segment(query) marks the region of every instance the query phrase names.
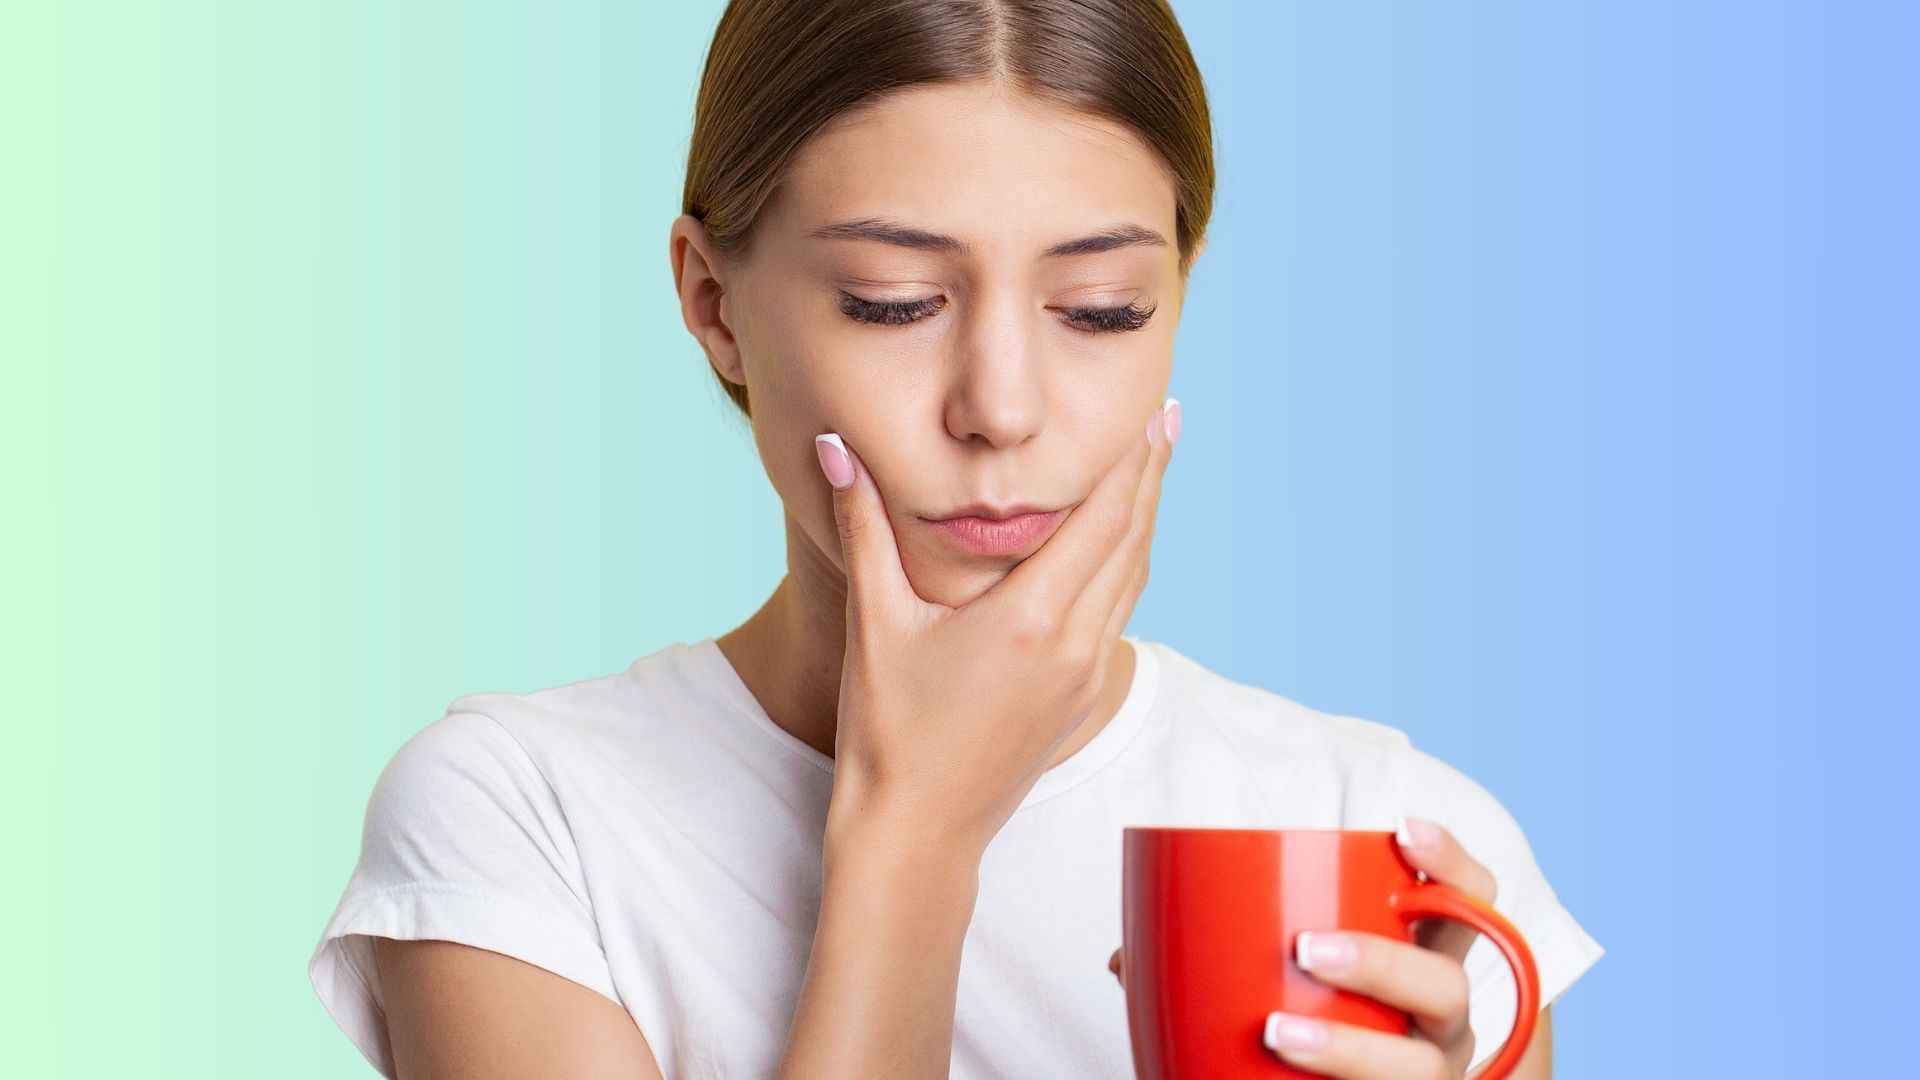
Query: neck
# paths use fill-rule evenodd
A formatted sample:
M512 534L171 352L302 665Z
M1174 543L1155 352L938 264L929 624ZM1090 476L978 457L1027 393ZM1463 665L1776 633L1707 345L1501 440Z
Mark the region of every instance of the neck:
M741 625L717 639L719 647L774 724L830 758L834 755L840 681L844 657L846 585L844 575L806 536L795 521L787 519L788 572L765 603ZM1088 716L1055 752L1048 769L1070 757L1100 732L1118 711L1132 682L1135 660L1131 647L1117 641L1105 684Z

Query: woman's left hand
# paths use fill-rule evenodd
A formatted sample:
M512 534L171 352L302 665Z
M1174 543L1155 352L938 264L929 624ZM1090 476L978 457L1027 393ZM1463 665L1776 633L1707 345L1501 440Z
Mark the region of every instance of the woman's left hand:
M1431 919L1414 923L1416 943L1364 932L1318 931L1297 935L1296 962L1313 977L1411 1014L1414 1026L1410 1035L1395 1035L1361 1027L1275 1012L1268 1019L1265 1038L1269 1048L1291 1065L1322 1075L1347 1080L1463 1080L1476 1045L1468 1023L1469 983L1462 963L1479 932L1453 920ZM1408 817L1397 836L1409 863L1431 880L1438 880L1492 905L1497 883L1491 871L1467 854L1447 830L1434 823ZM1109 969L1125 983L1118 949L1109 960Z

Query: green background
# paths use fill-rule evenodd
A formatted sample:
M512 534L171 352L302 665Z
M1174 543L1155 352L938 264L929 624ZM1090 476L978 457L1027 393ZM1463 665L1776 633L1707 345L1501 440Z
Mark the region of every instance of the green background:
M8 502L30 510L8 526L6 656L20 667L3 798L10 860L26 871L6 889L1 1018L14 1076L363 1076L358 1052L331 1026L306 980L305 962L358 854L358 818L379 767L404 738L466 689L531 687L619 668L657 642L743 618L779 577L778 506L745 436L679 325L665 255L702 53L715 5L61 3L0 13L0 98L7 134L4 445Z

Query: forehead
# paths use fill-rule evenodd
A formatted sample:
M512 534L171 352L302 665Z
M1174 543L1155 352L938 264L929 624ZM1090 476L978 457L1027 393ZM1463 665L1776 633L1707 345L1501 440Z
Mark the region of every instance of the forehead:
M797 232L824 223L877 215L902 220L956 236L984 252L1024 255L1052 241L1117 221L1130 221L1158 230L1172 241L1175 207L1173 182L1161 157L1124 126L987 84L947 84L909 88L842 115L809 139L792 161L778 201L784 230Z

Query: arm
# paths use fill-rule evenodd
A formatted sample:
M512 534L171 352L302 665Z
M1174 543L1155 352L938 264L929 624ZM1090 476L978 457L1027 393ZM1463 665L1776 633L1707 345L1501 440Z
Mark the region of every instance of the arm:
M809 962L779 1073L780 1080L846 1076L947 1077L950 1067L952 1034L962 947L978 894L979 851L968 845L939 842L931 831L894 825L869 813L838 812L848 803L836 794L825 839L823 898Z
M646 1040L625 1010L598 992L545 969L506 955L450 941L374 938L374 952L384 993L387 1030L398 1076L404 1080L454 1076L476 1080L504 1080L534 1075L569 1080L663 1080Z
M1509 1080L1552 1080L1552 1028L1551 1005L1542 1010L1526 1053L1510 1075ZM1482 1069L1469 1074L1468 1080L1476 1080L1486 1072Z
M370 986L345 978L363 997L333 999L329 1007L347 1007L378 1029L360 1033L374 1043L367 1056L405 1080L450 1077L496 1080L534 1076L573 1080L660 1080L651 1049L616 997L590 909L583 901L585 882L562 806L539 766L509 729L483 713L452 710L408 740L383 771L368 804L361 859L349 887L354 919L328 928L332 934L365 933L372 938ZM389 936L394 925L410 926L411 941ZM495 898L483 911L472 903L475 896Z
M822 905L811 957L779 1074L784 1079L819 1076L947 1076L961 949L977 895L978 859L963 851L909 842L905 830L862 827L835 837L827 852ZM374 951L385 993L386 1024L401 1080L448 1076L492 1080L538 1075L563 1080L664 1080L646 1039L623 1008L590 988L514 957L449 941L376 938Z

